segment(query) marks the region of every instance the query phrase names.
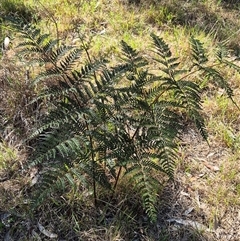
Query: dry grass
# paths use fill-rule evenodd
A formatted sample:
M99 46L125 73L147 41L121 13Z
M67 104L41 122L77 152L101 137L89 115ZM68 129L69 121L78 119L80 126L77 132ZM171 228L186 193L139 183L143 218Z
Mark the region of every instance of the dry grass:
M239 211L238 211L240 203L238 185L240 176L239 151L233 151L224 144L220 139L217 133L211 134L209 139L211 144L210 147L204 142L202 142L196 134L190 129L186 135L186 143L193 143L182 150L183 157L183 161L180 162L179 171L177 174L179 182L183 185L183 190L191 201L191 205L199 212L199 214L206 226L212 230L212 240L238 240L240 236L238 228L239 222Z
M16 119L15 125L8 125L2 120L0 124L1 130L1 138L6 140L0 145L0 239L4 240L10 237L14 240L49 240L51 235L58 234L58 237L51 240L76 240L117 241L144 240L148 241L167 240L225 241L227 240L236 241L240 240L239 228L240 224L240 162L239 158L240 136L239 129L240 119L239 110L213 86L206 93L203 104L208 124L210 147L204 142L191 125L187 126L179 147L179 158L174 182L169 182L160 192L158 207L158 221L156 225L149 225L144 213L140 206L140 199L132 187L124 183L119 188L114 197L110 197L103 191L101 196L102 202L98 209L94 208L91 201L87 201L86 197L91 197L91 193L78 187L80 189L60 193L57 197L53 195L33 213L29 202L31 194L31 172L35 171L24 172L22 168L25 158L25 147L21 145L21 136L18 131L26 134L30 130L32 123L29 113L25 111L25 104L23 95L28 89L29 99L33 98L36 90L29 89L27 84L23 82L24 76L19 75L21 67L6 63L1 59L1 87L0 96L2 101L0 107L6 121ZM28 0L25 5L38 10L34 12L39 20L38 24L43 30L61 38L63 42L73 43L77 37L74 31L77 29L94 35L93 42L93 54L99 52L111 54L113 62L119 50L119 41L123 39L136 48L144 51L149 44L149 33L153 31L160 34L176 52L186 68L188 64L186 54L189 50L188 38L192 33L203 41L210 54L212 45L219 42L226 43L237 51L239 40L238 30L240 26L237 5L220 4L218 0L200 1L160 1L145 1L141 4L129 4L125 1L115 0L111 1L103 0L81 1L77 0L61 1L38 1ZM240 103L239 74L231 75L228 70L224 70L234 89L236 103ZM205 231L197 230L191 222L185 223L186 220L204 225ZM7 24L2 30L2 35L13 34ZM49 232L47 236L39 227L39 223ZM128 189L129 196L124 190Z

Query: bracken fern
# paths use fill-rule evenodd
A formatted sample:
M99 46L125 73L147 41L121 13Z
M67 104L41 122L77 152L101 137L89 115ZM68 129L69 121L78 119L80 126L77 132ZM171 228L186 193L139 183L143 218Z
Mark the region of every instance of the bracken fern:
M55 80L40 93L37 99L45 100L47 104L47 110L39 126L29 138L36 140L35 150L29 163L30 166L40 166L42 170L41 178L37 190L41 192L40 201L44 199L44 195L49 195L49 190L53 191L58 187L68 183L74 187L77 179L86 187L92 186L95 205L97 205L98 184L114 192L120 178L128 177L139 193L142 199L143 206L151 221L157 221L157 211L155 207L160 183L155 174L159 172L164 173L168 178L173 178L175 162L177 158L177 139L183 127L182 118L183 114L195 123L204 139L207 140L207 133L202 113L201 98L201 89L191 76L199 71L203 77L215 82L224 89L231 100L234 94L228 84L217 69L217 65L226 64L238 70L237 66L219 57L216 65L210 66L203 46L198 40L191 38L192 55L193 61L190 70L180 69L179 59L173 56L169 47L165 41L152 33L153 51L151 61L156 63L158 70L151 74L149 62L138 52L132 48L126 43L122 41L122 56L118 64L113 66L104 59L94 59L90 57L89 51L90 45L84 43L84 39L80 38L82 45L77 49L59 44L57 40L51 40L48 35L42 35L38 29L24 29L21 33L20 53L31 60L46 64L50 62L52 67L38 74L35 82Z

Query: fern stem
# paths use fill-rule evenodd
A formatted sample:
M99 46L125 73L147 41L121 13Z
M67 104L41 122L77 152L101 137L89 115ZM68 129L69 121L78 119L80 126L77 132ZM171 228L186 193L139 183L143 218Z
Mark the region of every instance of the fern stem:
M91 147L92 151L91 149L92 166L92 170L93 184L94 201L95 208L96 206L97 208L97 193L96 188L95 173L95 168L94 155L93 151L92 140L91 135L90 137L89 140L90 138Z
M202 69L198 69L191 72L185 75L178 79L178 81L179 81L183 80L197 72L198 72L203 69L204 69L204 68L200 66L201 68ZM221 63L216 63L218 64L214 64L208 67L209 68L213 68L221 65Z
M91 172L92 171L93 187L94 203L95 207L97 207L97 193L96 188L95 173L95 167L94 154L93 149L94 151L93 139L90 133L89 135L89 139L91 151L91 156L92 168ZM89 133L90 130L89 126L86 120L86 119L84 115L86 127Z
M89 64L92 64L92 60L89 53L88 49L89 49L85 43L83 39L79 33L79 37L82 44L82 46L86 54ZM95 71L93 72L94 76L94 80L96 81L97 79L96 72Z
M114 189L115 190L117 185L119 181L120 175L122 171L122 166L121 166L118 171L118 172L114 186L113 190Z
M94 154L92 150L91 152L92 164L92 168L93 182L93 186L94 200L94 204L96 208L97 206L97 193L96 188L95 173L95 169ZM91 140L92 140L91 136L90 139Z

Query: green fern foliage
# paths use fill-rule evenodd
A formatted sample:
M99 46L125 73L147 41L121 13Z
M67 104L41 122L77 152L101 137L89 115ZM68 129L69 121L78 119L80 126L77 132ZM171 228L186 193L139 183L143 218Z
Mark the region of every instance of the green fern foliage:
M157 217L156 203L162 181L158 179L156 174L160 172L170 179L174 178L175 164L177 157L177 140L183 128L182 118L183 114L196 125L203 137L207 141L207 133L202 111L201 98L201 89L191 76L198 71L203 77L215 82L221 87L225 89L228 96L232 98L234 93L219 71L214 67L208 65L208 58L201 42L192 37L190 41L193 61L190 70L180 68L180 60L174 56L170 48L163 39L154 34L151 35L153 52L150 63L154 62L158 67L158 71L151 72L150 64L141 53L134 49L125 42L121 41L122 53L119 62L113 66L103 58L90 58L89 45L84 43L84 38L81 38L81 46L77 49L59 44L59 40L51 40L49 35L42 34L37 28L23 29L20 34L21 42L19 46L21 55L27 60L43 64L51 63L51 67L40 72L36 77L34 84L47 83L37 97L46 104L46 110L41 121L28 139L35 140L34 151L29 162L30 166L39 166L43 173L39 182L40 198L42 202L49 189L53 192L60 187L62 191L67 184L75 188L77 182L92 190L95 206L98 202L98 190L100 186L107 189L113 194L121 178L129 178L141 197L144 209L152 222L156 221ZM221 59L218 64L229 64Z
M205 52L204 47L202 43L198 40L192 37L191 37L190 41L192 50L192 54L193 60L194 58L193 64L197 66L202 66L203 64L207 63L208 59L206 55L206 50Z
M203 45L199 40L192 38L191 37L190 43L191 41L192 50L193 54L192 55L194 60L193 62L198 68L202 72L203 78L205 78L211 82L215 85L224 90L229 98L233 101L233 91L229 84L224 78L222 74L219 70L212 66L207 65L208 59L206 56L206 49L205 51ZM230 66L238 66L233 64L233 63L226 60L225 61L226 56L226 52L222 49L220 49L222 50L217 52L217 57L219 61L220 59L220 63L224 63L226 64L231 63ZM219 67L219 64L215 66Z

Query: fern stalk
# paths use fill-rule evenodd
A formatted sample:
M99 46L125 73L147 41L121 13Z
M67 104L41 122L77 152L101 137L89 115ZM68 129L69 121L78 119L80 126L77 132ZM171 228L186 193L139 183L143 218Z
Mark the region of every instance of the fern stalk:
M89 125L87 122L86 117L85 119L85 123L87 131L88 131L89 135L88 134L90 144L91 158L91 169L92 175L93 187L94 203L95 207L97 207L97 193L96 186L95 175L96 177L95 163L94 146L94 142L92 137L91 134L90 130Z

